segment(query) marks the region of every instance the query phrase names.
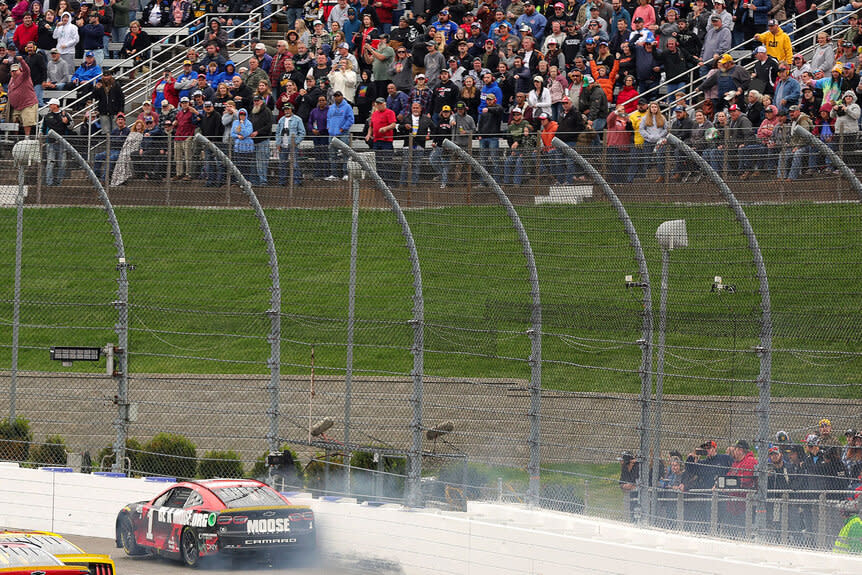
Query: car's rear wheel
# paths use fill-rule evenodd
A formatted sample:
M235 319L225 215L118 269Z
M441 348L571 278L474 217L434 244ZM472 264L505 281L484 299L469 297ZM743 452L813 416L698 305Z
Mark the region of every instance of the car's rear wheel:
M200 554L196 535L192 529L187 528L182 531L180 548L181 554L181 558L184 564L190 567L197 567L200 563Z
M118 528L120 541L126 555L134 556L145 554L145 549L137 544L136 541L134 530L131 520L128 517L124 516L120 519L120 523Z

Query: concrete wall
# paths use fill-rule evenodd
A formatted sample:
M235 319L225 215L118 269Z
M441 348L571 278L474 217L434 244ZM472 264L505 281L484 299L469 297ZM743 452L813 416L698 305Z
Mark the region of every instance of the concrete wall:
M467 513L407 509L392 505L377 507L356 504L352 500L324 501L301 497L295 501L310 504L315 510L321 552L347 558L376 559L400 566L404 575L569 575L573 573L615 573L637 575L695 572L702 574L854 574L862 572L862 558L722 541L636 528L629 525L497 504L471 504ZM19 468L11 464L0 465L0 526L51 530L63 533L113 538L116 513L127 503L151 498L167 486L138 479L111 478Z

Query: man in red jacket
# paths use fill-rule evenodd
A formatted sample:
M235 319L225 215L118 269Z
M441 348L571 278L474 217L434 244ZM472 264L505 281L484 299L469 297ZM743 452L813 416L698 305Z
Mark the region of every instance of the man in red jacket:
M370 118L366 140L373 150L381 150L377 155L377 165L381 167L381 174L386 181L394 181L393 156L393 144L397 120L394 111L387 108L385 99L379 96L375 101L373 111Z
M8 105L12 108L11 123L19 123L23 128L25 136L29 136L38 119L38 101L30 74L30 69L27 63L21 56L17 56L14 63L10 66L11 77L8 90Z
M746 440L740 439L730 449L730 454L734 460L726 477L737 477L740 488L750 491L756 488L757 483L755 473L758 462ZM730 498L727 502L727 521L730 526L744 527L747 506L744 500L747 494L746 492L729 492Z
M190 105L189 98L184 96L180 100L180 109L177 113L174 128L174 155L176 167L176 174L173 180L191 180L191 165L194 133L199 120L199 111Z

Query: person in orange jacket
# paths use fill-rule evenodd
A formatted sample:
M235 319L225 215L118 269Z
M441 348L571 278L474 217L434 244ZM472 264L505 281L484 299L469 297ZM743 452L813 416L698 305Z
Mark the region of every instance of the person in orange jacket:
M613 102L613 97L614 87L619 69L619 60L615 60L612 68L609 72L605 65L597 65L594 59L590 58L590 64L591 74L595 80L601 87L605 93L609 102Z

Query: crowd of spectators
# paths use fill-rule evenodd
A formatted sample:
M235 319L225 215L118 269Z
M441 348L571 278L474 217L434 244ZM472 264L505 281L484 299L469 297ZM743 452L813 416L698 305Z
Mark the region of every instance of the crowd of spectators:
M841 503L856 499L862 491L862 430L847 429L841 438L834 433L831 421L825 418L818 421L818 432L804 435L800 441L794 441L786 431L777 432L768 447L767 526L778 533L782 528L782 518L797 543L810 544L818 528L827 530L834 537L843 523L840 513L835 510L827 514L829 519L822 525L816 506L822 503L822 497L838 509L846 509ZM685 456L678 451L671 451L666 459L660 461L658 487L665 493L659 513L670 519L677 519L677 494L684 494L684 519L702 528L710 522L710 490L717 490L722 496L718 520L726 529L744 527L746 510L751 513L744 501L745 492L756 490L758 458L747 441L743 438L721 452L716 441L706 441ZM641 463L634 454L625 451L621 458L620 488L632 496L636 506ZM786 493L791 504L783 508L782 497ZM653 466L651 462L648 476L652 479ZM858 510L852 505L850 515ZM730 484L728 477L736 481Z
M130 131L143 132L141 147L130 151L129 158L168 154L167 146L150 147L150 138L171 139L177 179L208 178L219 171L201 159L201 150L186 142L197 131L226 144L251 171L254 184L268 184L269 159L310 138L315 161L305 161L295 152L294 179L345 177L343 160L323 161L330 138L360 138L387 154L398 139L411 154L410 174L401 169L400 182L418 182L424 165L434 169L441 188L448 184L448 167L439 148L444 139L476 143L492 171L504 183L521 184L528 155L538 155L545 172L568 184L581 176L563 162L550 140L606 147L611 182L629 182L656 165L655 181L701 177L687 162L672 160L673 171L661 168L672 161L664 139L671 132L703 155L716 168L730 169L744 179L761 175L791 181L825 167L833 169L792 128L803 126L828 145L854 144L859 127L858 89L862 23L855 12L862 4L854 1L826 15L808 0L556 0L534 3L529 0L431 0L419 6L400 0L328 0L305 2L290 0L265 14L262 30L277 28L279 38L273 47L253 40L253 56L239 67L231 58L233 27L262 0L92 0L54 0L48 10L37 0L21 0L10 7L0 0L0 20L7 20L0 56L0 82L8 93L7 113L29 133L37 122L33 104L45 105L44 91L73 88L90 98L94 110L78 128L49 112L43 127L64 128L63 133L101 133L110 137L110 160L117 161ZM117 121L128 109L122 82L101 65L107 56L145 60L153 43L148 28L182 25L201 17L191 35L206 47L189 51L179 74L164 72L135 121ZM830 21L835 38L822 31L812 51L794 51L791 35L799 36ZM729 52L746 40L754 67L748 70ZM704 78L695 91L679 92L694 77ZM30 81L15 81L13 68ZM663 80L667 83L662 95L656 89Z

